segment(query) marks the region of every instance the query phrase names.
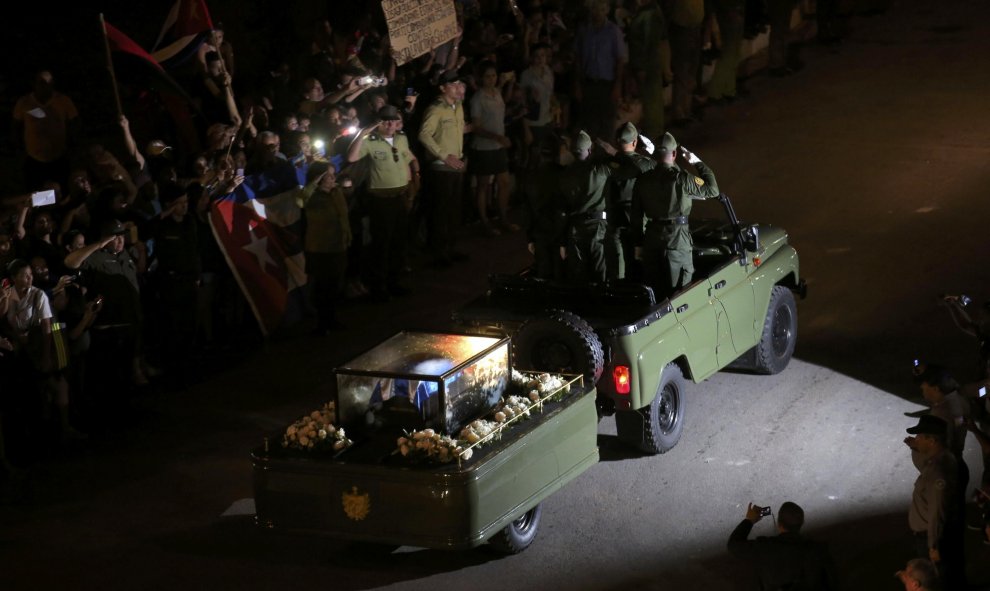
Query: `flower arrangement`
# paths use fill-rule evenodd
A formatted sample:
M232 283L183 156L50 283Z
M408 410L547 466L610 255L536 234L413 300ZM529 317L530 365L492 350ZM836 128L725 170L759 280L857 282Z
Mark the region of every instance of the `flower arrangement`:
M474 444L485 438L498 429L498 425L494 422L482 419L474 421L460 431L457 439L465 441L469 444Z
M535 390L530 392L529 396L525 397L514 395L505 398L502 403L493 414L494 422L502 424L518 416L529 417L531 408L539 402L539 395Z
M334 402L329 402L319 409L297 420L288 427L283 436L282 447L302 450L331 449L335 451L340 451L350 446L353 442L347 437L343 428L337 427L333 424L336 418Z
M407 458L443 463L447 463L459 458L463 460L469 459L474 454L471 449L459 446L458 441L448 436L438 434L432 429L426 429L411 432L397 439L397 452Z
M553 398L559 401L562 398L571 390L567 380L563 376L547 373L543 373L532 375L525 374L513 369L511 379L512 384L516 387L523 390L532 401L536 402L541 398L559 390L559 393Z

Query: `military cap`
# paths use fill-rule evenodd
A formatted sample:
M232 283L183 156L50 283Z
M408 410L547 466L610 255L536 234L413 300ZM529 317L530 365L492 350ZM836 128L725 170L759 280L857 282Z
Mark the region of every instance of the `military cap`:
M947 432L947 423L942 419L933 415L927 414L921 416L917 425L906 430L908 434L927 434L945 437Z
M439 78L438 85L442 85L452 83L460 82L461 78L457 70L446 70Z
M102 239L110 236L122 235L126 233L127 231L119 220L112 219L104 222L101 226L101 230L100 235Z
M617 135L619 142L626 144L630 144L638 138L639 134L635 126L632 123L628 122L619 128Z
M668 132L664 134L659 143L661 153L668 153L674 151L677 147L677 142L675 138Z
M398 110L395 106L388 104L379 109L378 114L379 119L383 121L394 121L401 120Z
M590 150L593 144L590 136L582 129L574 138L573 147L573 151Z

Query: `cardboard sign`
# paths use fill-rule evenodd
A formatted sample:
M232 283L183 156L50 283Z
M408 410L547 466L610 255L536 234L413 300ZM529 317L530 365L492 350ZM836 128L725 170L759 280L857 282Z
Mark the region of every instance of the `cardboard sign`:
M395 60L397 65L402 65L456 37L457 33L457 23L453 0L382 0L382 5L386 19Z

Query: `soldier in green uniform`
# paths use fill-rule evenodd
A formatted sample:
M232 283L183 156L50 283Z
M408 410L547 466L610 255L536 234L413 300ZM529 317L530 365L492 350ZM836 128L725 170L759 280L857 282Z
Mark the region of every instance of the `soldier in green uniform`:
M607 224L604 242L606 265L606 275L608 279L625 279L633 266L634 258L634 251L630 229L630 218L634 189L637 177L655 168L657 164L655 160L636 151L639 141L639 133L631 123L627 123L618 130L617 141L620 152L613 158L623 170L633 169L633 176L616 175L610 184L607 202Z
M694 270L692 251L693 244L688 224L692 200L714 198L720 195L714 173L695 155L681 146L682 156L695 167L700 176L693 175L675 164L677 144L672 134L665 133L659 144L657 155L660 166L638 177L633 193L631 227L637 258L642 260L646 283L667 296L691 282Z
M605 281L605 258L603 244L606 225L606 207L605 190L607 180L618 167L615 163L591 161L592 139L582 129L575 138L572 147L575 157L575 162L562 171L557 189L557 210L563 218L562 229L558 237L561 258L565 260L568 281Z

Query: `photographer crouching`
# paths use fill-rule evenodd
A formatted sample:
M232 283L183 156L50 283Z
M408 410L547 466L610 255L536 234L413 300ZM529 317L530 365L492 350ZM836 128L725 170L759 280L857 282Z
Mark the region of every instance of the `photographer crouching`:
M754 525L765 516L773 516L769 507L760 507L749 503L745 517L731 534L727 545L730 555L745 561L755 569L761 590L791 589L796 590L833 590L839 588L833 563L825 544L806 539L799 533L804 523L804 510L794 502L785 502L780 507L776 521L777 536L761 536L753 540L747 539Z

